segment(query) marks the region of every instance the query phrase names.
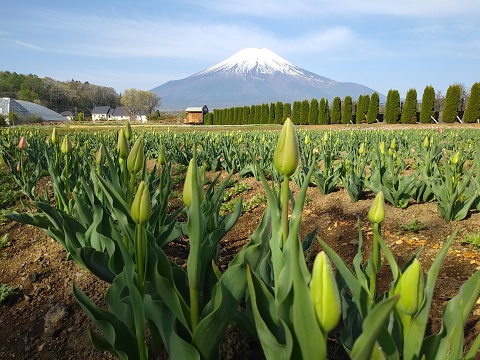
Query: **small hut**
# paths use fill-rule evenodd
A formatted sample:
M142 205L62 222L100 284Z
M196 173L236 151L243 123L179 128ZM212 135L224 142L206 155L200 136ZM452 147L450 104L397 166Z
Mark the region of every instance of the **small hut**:
M185 109L186 117L184 123L187 124L203 124L204 122L204 115L208 113L208 109L206 105L202 106L204 107L189 107Z

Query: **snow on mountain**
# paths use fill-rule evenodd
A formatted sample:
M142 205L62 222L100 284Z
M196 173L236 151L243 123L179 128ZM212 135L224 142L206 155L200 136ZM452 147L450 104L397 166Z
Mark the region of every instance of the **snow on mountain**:
M375 91L363 85L347 82L340 82L312 73L293 64L266 48L245 48L217 64L183 79L170 81L151 90L161 98L161 108L167 110L182 110L189 106L200 106L207 105L210 109L249 105L274 102L290 102L324 98L331 102L335 96L342 98L348 95L355 100L361 95L370 95ZM381 102L385 97L379 93Z
M241 50L225 60L204 70L197 73L193 76L206 76L216 74L228 73L233 74L242 74L244 75L254 73L258 74L271 75L277 73L281 73L294 76L298 75L303 76L305 75L303 70L266 48L246 48Z

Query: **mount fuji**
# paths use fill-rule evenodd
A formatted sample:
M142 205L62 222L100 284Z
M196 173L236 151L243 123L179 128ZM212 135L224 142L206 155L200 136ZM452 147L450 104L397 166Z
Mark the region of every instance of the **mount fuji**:
M217 64L183 79L170 81L151 90L161 98L161 108L167 110L182 110L190 106L201 106L205 104L211 109L251 105L281 101L290 102L323 98L328 99L330 103L336 95L342 99L349 94L354 101L361 95L371 95L375 90L359 84L348 82L338 82L298 67L266 48L246 48ZM379 94L381 103L386 96Z

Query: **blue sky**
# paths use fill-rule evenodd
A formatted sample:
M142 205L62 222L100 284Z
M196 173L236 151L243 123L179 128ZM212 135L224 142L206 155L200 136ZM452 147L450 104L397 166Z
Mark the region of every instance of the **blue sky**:
M0 7L0 70L49 77L59 80L78 80L115 88L119 92L129 88L149 90L168 81L184 78L219 62L245 47L266 47L298 66L322 76L344 82L355 82L372 88L386 95L390 89L398 89L402 98L410 88L415 88L420 99L427 84L444 94L451 83L462 83L469 89L480 78L480 0L405 0L401 1L385 0L292 0L203 0L198 2L186 0L144 0L134 1L118 0L76 1L54 0L3 1Z

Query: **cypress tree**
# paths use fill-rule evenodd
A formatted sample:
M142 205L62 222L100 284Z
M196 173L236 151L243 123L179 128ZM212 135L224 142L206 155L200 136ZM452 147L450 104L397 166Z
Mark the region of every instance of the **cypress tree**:
M300 124L301 114L301 108L302 106L300 101L294 101L293 106L291 118L291 122L292 120L293 124L298 125Z
M289 117L291 117L291 112L292 112L291 108L291 104L289 103L284 103L283 105L283 109L282 124L283 124L285 120Z
M251 105L250 109L249 124L254 124L255 122L256 115L255 114L256 110L256 106L255 105Z
M417 93L415 89L411 89L407 92L406 97L406 99L402 110L401 117L401 123L404 124L413 124L417 122Z
M367 123L371 124L377 121L377 117L379 112L379 97L378 93L374 92L371 96L369 103L367 114Z
M421 106L420 117L420 123L431 123L433 122L432 118L435 114L435 89L431 86L426 86L423 93Z
M351 96L346 96L344 99L342 110L341 119L341 123L344 124L348 124L353 123L353 116L352 111L353 113L352 106L352 100Z
M330 119L331 113L329 105L328 99L326 99L325 102L325 109L324 114L323 116L325 120L325 124L330 124L331 122L331 117Z
M269 117L268 122L270 124L274 124L275 122L275 103L272 102L270 105L269 113Z
M463 118L463 121L467 123L473 123L480 119L480 83L476 81L472 86Z
M243 111L243 116L241 125L242 124L248 124L249 120L250 112L250 107L248 106L244 106Z
M319 111L318 120L318 124L322 125L327 123L325 119L325 114L326 102L325 98L322 97L320 100L319 105Z
M263 114L262 113L262 105L256 105L255 108L255 119L254 124L261 124L263 123L262 118Z
M332 105L330 119L330 123L333 124L340 124L341 122L341 101L339 97L337 95L333 100Z
M319 104L317 99L315 98L313 98L310 103L308 118L308 124L311 125L316 125L318 121L319 111Z
M283 103L279 101L278 101L275 106L275 124L283 124Z
M445 105L442 114L442 122L447 123L453 123L457 121L458 111L458 107L460 103L461 89L460 85L451 85L447 90L445 101Z
M308 124L309 110L310 105L308 100L303 100L301 104L300 125L306 125Z
M260 123L263 124L267 124L269 120L269 108L268 104L264 103L261 106L261 118Z
M399 122L400 114L400 96L398 90L389 90L386 101L384 118L386 123L391 124L395 124Z
M369 108L370 100L370 96L368 95L360 95L356 113L356 123L359 124L366 120L367 113Z
M364 95L359 95L356 105L356 110L354 111L355 115L355 122L356 124L360 124L362 120L361 115L363 104Z

